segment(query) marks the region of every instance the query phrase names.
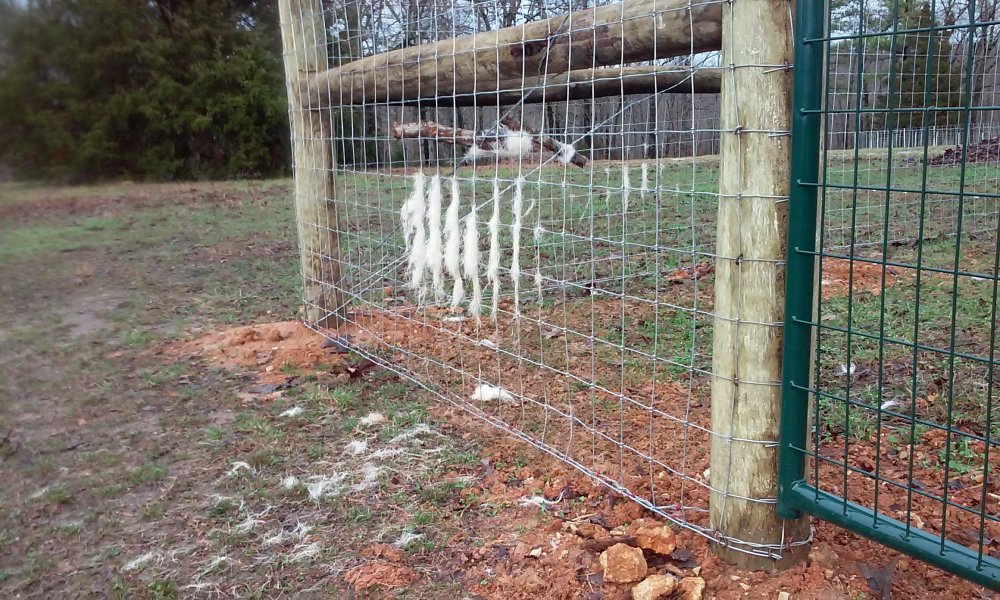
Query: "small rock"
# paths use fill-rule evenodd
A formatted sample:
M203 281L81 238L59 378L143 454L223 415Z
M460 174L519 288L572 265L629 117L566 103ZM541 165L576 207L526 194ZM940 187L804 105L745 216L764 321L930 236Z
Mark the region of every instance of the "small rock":
M576 534L588 539L597 539L599 540L611 537L607 530L599 525L588 522L577 524L575 531Z
M824 572L824 577L829 580L833 578L834 576L834 571L831 569L824 569L823 574Z
M541 557L542 553L542 548L540 547L536 547L529 552L528 556L535 558Z
M632 589L632 600L658 600L668 597L676 586L676 580L672 577L668 575L661 575L657 574L648 577Z
M702 572L702 568L699 564L699 566L692 568L692 572L694 576L700 576L701 570Z
M599 561L603 569L605 581L615 583L630 583L640 580L646 575L647 565L642 550L622 543L618 543L610 547L600 554Z
M677 587L681 592L680 600L701 600L706 584L702 578L698 577L686 577L679 582Z
M745 592L750 590L751 588L752 587L748 584L741 582L740 581L739 585Z
M791 597L789 593L785 591L781 591L778 595L777 600L790 600Z
M659 526L657 527L641 528L636 531L636 535L637 545L641 548L651 551L664 556L669 556L676 549L676 537L674 532L669 526Z

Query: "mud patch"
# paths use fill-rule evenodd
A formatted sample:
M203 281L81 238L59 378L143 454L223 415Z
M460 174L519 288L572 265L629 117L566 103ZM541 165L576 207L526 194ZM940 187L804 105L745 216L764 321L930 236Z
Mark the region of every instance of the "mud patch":
M74 298L71 304L60 309L58 315L64 326L68 327L67 335L74 339L98 332L106 328L109 324L106 314L120 305L123 299L120 295L114 292L102 292L102 293Z

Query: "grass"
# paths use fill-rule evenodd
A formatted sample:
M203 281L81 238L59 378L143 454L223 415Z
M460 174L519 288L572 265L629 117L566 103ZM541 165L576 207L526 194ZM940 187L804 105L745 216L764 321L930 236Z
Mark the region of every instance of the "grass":
M245 393L253 378L160 352L174 340L233 325L297 318L300 286L288 182L141 187L124 185L70 191L26 186L0 191L0 239L0 390L13 400L0 404L0 419L21 437L12 460L0 460L0 549L1 596L187 597L195 583L226 584L246 597L306 594L349 597L336 572L364 562L360 550L408 531L425 535L405 547L408 562L422 572L452 572L451 561L505 536L530 535L542 529L536 517L526 522L515 498L542 490L544 476L527 483L524 471L543 470L538 455L505 445L501 461L481 451L482 425L455 432L441 426L441 407L403 380L379 370L359 379L331 380L331 374L283 366L276 371L299 380L273 400ZM544 186L535 209L550 226L542 238L552 277L595 282L590 289L548 293L543 309L566 314L565 326L585 333L524 342L537 360L569 370L567 343L583 343L592 307L604 291L620 293L623 278L636 297L674 302L621 316L621 305L598 317L597 359L621 362L626 385L638 389L652 377L682 380L701 395L692 367L706 369L711 349L711 281L673 285L664 280L674 268L692 263L691 248L713 248L716 169L670 166L661 183L671 192L634 199L625 221L599 202L582 199L593 186L599 194L621 174L593 182L574 172L566 187ZM862 294L828 300L829 324L848 324L859 332L880 330L904 340L915 322L912 287L894 285L881 297ZM872 440L881 424L872 408L882 400L911 391L910 377L893 374L882 386L854 385L856 407L829 400L820 409L826 436L849 418L849 437ZM985 307L992 303L990 286L961 284L956 348L983 355ZM941 334L951 317L950 281L930 278L921 287L921 326L929 343L951 345ZM961 361L952 416L972 424L981 422L986 406L981 369ZM982 467L982 448L955 438L946 454L937 449L920 458L971 475ZM409 191L399 177L376 189L362 176L347 180L361 212L378 191L386 207ZM424 578L401 597L453 598L469 584ZM354 256L379 257L402 240L357 235L345 240ZM480 480L488 466L504 473L496 480L515 490L513 498L492 499ZM955 244L938 237L924 246L926 264L947 265ZM307 485L335 474L346 474L342 488L314 502ZM823 345L823 365L845 361L846 341L829 336ZM93 318L96 327L77 335L56 316L69 312ZM866 364L878 357L878 346L852 341L852 361ZM917 356L927 378L951 367L930 352ZM549 421L527 414L520 430L555 435ZM912 352L896 345L884 349L888 365L912 363ZM597 395L597 419L620 414L620 402ZM342 452L349 440L368 442L370 454L351 458ZM891 421L896 448L908 445L906 422ZM392 441L422 423L436 432L409 441ZM373 429L359 420L375 410L389 421ZM292 560L292 552L317 542L318 556ZM843 382L821 369L822 384L835 391ZM217 556L228 556L234 564L201 572ZM971 245L981 271L990 267L980 245ZM307 409L295 420L277 416L292 405ZM599 512L607 504L580 501L580 512ZM523 249L523 265L534 266L534 243ZM370 458L375 449L401 451L383 460ZM922 414L942 419L940 399ZM228 476L235 462L246 462L253 468ZM153 557L133 570L124 566L151 552ZM70 197L86 197L92 204L59 204ZM293 475L300 484L286 491L280 482ZM651 257L648 244L674 247ZM611 377L601 383L616 391L623 382ZM589 384L577 381L568 390L586 393ZM105 563L99 573L90 567L94 555ZM366 466L381 469L366 482ZM934 381L919 379L921 393ZM313 530L294 534L299 524Z

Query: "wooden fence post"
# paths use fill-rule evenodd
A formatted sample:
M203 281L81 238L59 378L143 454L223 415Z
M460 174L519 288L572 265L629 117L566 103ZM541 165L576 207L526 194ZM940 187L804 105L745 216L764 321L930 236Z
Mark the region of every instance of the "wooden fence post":
M321 0L278 0L293 148L294 192L301 266L304 283L305 321L316 326L334 328L343 324L345 313L340 277L339 224L334 195L334 172L335 158L329 112L317 110L300 91L302 84L309 76L327 69L328 56L326 31Z
M721 558L744 569L770 569L787 567L808 554L809 518L784 521L777 516L773 502L777 494L777 443L779 435L787 209L789 188L792 69L793 54L794 0L735 0L724 5L721 67L730 70L722 76L721 140L712 390L711 494L710 509L711 525L721 536L714 549ZM783 554L780 561L748 552Z

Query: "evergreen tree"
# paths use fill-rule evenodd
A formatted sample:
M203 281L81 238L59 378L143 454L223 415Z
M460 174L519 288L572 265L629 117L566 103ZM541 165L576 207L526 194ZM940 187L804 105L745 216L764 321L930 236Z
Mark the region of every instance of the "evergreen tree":
M288 159L286 106L280 51L280 35L274 3L266 0L35 0L20 8L9 0L1 0L0 9L12 15L0 31L0 160L22 177L85 181L106 178L168 179L244 177L276 174L285 171Z

